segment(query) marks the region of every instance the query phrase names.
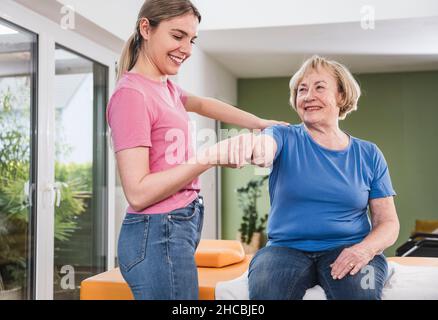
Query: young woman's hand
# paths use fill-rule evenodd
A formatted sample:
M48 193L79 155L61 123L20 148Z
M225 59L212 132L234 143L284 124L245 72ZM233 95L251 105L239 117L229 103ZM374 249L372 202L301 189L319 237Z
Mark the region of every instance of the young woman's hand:
M271 120L264 119L260 119L259 127L263 130L264 129L271 126L276 125L284 125L286 126L290 124L288 123L283 121Z

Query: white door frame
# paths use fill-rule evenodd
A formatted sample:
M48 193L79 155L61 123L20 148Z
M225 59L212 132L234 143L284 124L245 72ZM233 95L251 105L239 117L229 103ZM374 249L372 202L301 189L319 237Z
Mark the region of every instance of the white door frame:
M37 225L36 236L36 299L53 299L54 240L54 207L53 202L54 170L55 163L54 159L55 109L54 97L55 79L55 44L61 45L85 56L108 67L109 72L108 93L113 91L115 84L115 63L118 58L118 54L106 48L71 30L65 30L58 24L11 0L0 0L2 4L0 11L0 16L4 19L9 21L38 35L38 143L37 213L36 220ZM107 238L107 269L114 268L115 249L114 232L114 212L115 162L108 141L107 144L108 195Z

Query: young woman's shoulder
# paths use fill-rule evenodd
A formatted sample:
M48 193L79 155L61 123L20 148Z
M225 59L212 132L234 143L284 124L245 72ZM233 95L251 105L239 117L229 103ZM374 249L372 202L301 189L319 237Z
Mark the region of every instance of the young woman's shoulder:
M125 73L118 81L116 85L116 87L113 93L113 96L118 94L121 92L130 92L135 95L136 94L140 94L144 96L144 84L142 84L137 78L132 75L128 74L130 73Z
M144 117L145 110L153 108L144 102L146 102L144 90L141 89L138 84L126 77L122 77L118 82L115 89L112 94L108 102L107 109L107 118L110 124L113 122L113 119L121 119L123 114L135 115L142 118Z

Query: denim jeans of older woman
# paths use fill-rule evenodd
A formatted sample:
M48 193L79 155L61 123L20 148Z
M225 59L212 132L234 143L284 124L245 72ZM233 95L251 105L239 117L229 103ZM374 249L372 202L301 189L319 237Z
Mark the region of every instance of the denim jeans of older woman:
M316 252L304 252L290 248L269 246L258 251L251 261L248 274L250 299L259 300L295 300L302 299L307 289L319 284L324 290L328 300L380 300L383 287L387 277L388 269L386 259L383 254L375 256L361 271L352 276L348 274L340 280L334 280L331 275L331 265L337 258L346 246L339 247L331 250Z
M119 238L118 247L119 264L122 275L127 282L136 300L191 300L198 299L198 278L194 255L200 240L203 221L204 209L202 197L199 197L186 207L163 214L127 214L123 222Z

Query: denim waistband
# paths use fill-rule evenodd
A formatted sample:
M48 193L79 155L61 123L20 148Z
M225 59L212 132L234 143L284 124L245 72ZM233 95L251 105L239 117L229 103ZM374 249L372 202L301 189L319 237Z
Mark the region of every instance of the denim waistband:
M194 206L198 203L203 206L204 204L204 200L203 196L199 195L197 195L197 196L192 202L188 204L185 208L193 207ZM143 213L136 213L127 211L126 214L131 215L143 215ZM149 215L153 215L168 214L174 210L171 211L162 213L157 213L147 214ZM175 210L179 210L184 208L177 208L179 209L175 209Z

